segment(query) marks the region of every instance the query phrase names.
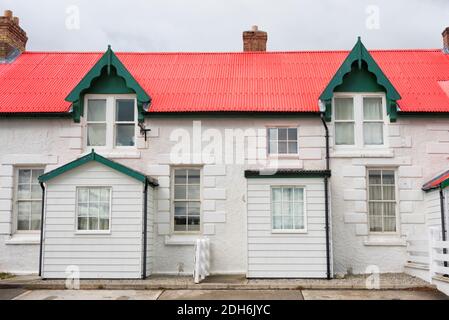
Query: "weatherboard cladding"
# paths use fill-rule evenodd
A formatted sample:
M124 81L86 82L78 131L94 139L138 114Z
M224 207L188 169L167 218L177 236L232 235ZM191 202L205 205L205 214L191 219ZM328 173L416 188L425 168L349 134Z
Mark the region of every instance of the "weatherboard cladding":
M149 113L175 112L319 112L318 99L349 53L348 51L306 51L298 52L183 53L116 53L119 59L139 84L152 98ZM101 57L105 53L57 52L25 52L11 64L0 64L0 113L57 113L70 111L71 103L64 100ZM375 50L369 52L402 97L398 102L401 112L449 112L449 96L441 85L441 81L449 80L449 55L443 54L441 50Z

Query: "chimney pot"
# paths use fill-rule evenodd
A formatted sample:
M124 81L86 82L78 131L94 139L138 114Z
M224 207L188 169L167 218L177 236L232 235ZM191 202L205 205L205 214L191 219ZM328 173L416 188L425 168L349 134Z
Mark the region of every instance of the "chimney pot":
M251 31L244 31L243 34L243 49L245 52L248 51L266 51L267 38L267 32L260 30L256 24L251 27Z
M19 25L19 18L18 17L14 17L13 20L13 22L17 25Z
M13 16L13 12L10 10L5 10L4 13L4 17L9 18L7 19L12 19Z

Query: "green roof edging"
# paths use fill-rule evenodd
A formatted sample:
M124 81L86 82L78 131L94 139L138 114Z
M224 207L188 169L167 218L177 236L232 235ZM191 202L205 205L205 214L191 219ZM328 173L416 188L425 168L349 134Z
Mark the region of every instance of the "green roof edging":
M139 115L139 121L144 121L144 105L151 103L151 98L140 85L131 74L112 50L109 45L107 50L100 59L69 94L65 100L72 103L72 113L75 122L79 122L80 118L83 114L83 110L81 110L81 105L80 100L87 89L90 88L94 80L101 76L103 67L107 67L108 75L111 74L111 67L114 67L118 75L124 79L127 87L131 89L136 93Z
M319 98L325 106L325 115L326 121L331 121L331 103L335 88L343 83L344 76L351 72L353 63L358 62L358 68L361 69L363 60L367 65L367 70L375 75L377 80L377 83L385 88L387 101L387 113L393 123L396 119L397 115L397 106L396 101L401 99L401 96L383 72L372 56L363 44L359 36L357 42L327 86Z
M322 178L331 176L331 170L305 170L283 169L278 170L273 170L272 172L269 170L246 170L244 173L246 178Z
M40 183L46 182L64 173L88 163L88 162L95 161L113 169L122 173L143 183L148 183L153 186L159 186L156 180L130 168L99 155L92 148L92 152L84 156L66 164L40 176L38 179Z

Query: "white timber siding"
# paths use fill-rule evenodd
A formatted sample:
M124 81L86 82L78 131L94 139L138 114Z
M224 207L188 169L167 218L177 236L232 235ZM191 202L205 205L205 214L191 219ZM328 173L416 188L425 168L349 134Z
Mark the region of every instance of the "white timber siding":
M247 277L252 278L259 278L263 277L274 278L323 278L327 276L326 251L325 216L324 193L324 183L322 178L249 178L247 185L248 252L248 268ZM307 231L304 233L272 233L270 194L272 186L304 186L306 195L305 202L306 225Z
M44 231L43 260L43 278L66 278L66 267L75 266L79 268L81 278L140 278L142 270L143 183L129 177L99 163L91 162L61 175L49 181L46 185L46 209ZM76 188L83 186L101 186L110 187L112 191L111 217L110 224L111 232L107 234L79 234L76 230Z
M436 189L425 193L425 209L427 224L430 227L441 227L441 207L439 189Z

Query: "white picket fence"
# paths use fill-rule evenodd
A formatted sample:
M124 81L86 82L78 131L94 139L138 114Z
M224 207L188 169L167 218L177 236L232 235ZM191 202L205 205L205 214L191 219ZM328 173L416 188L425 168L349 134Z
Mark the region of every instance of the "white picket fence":
M435 276L444 276L449 275L449 241L441 241L441 230L434 227L429 229L428 235L421 233L422 234L413 233L408 235L407 240L407 259L406 270L413 271L408 273L419 277L431 283L432 283Z

